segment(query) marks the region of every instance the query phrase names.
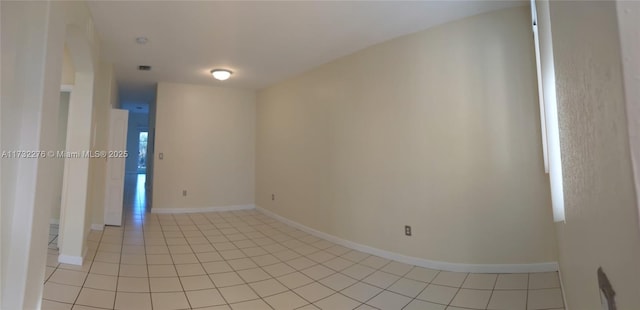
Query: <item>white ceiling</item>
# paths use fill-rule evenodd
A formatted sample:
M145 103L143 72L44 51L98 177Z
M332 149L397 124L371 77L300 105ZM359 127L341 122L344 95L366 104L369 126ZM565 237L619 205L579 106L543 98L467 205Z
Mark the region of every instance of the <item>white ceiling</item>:
M526 1L476 1L427 1L339 2L317 1L279 2L258 1L254 2L235 1L223 2L148 1L89 1L89 6L102 41L104 58L114 63L123 101L147 102L153 95L155 82L164 81L224 86L251 89L260 89L340 57L393 38L425 29L446 22L489 11L526 4ZM227 68L235 72L232 78L224 82L215 81L208 72L214 68ZM140 36L148 37L147 45L138 45L134 39ZM138 71L137 65L152 65L152 72Z

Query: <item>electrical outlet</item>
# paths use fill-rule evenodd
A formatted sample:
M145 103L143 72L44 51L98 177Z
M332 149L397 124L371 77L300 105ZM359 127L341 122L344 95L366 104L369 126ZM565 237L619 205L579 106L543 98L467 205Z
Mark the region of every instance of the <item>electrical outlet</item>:
M271 196L272 200L275 200L275 194L272 194L272 198Z
M412 234L411 226L407 225L405 225L405 235L407 236L411 236Z
M182 193L182 195L186 197L187 195L187 190L183 190Z

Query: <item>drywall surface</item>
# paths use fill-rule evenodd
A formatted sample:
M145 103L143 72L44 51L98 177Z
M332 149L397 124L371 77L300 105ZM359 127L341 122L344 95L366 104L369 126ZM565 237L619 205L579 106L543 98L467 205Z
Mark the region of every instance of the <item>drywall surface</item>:
M14 150L54 150L57 138L59 98L65 43L67 43L75 62L84 56L84 62L74 63L75 70L83 72L97 58L99 43L92 26L91 16L84 2L3 2L1 4L2 22L2 104L2 148ZM42 298L42 284L44 279L48 229L51 212L49 203L56 194L51 186L56 177L54 161L43 159L18 160L2 161L2 247L12 251L2 251L2 309L39 309ZM74 241L79 254L84 246L86 207L86 200L78 201L71 213L78 218L71 230L73 236L65 241L70 246ZM74 89L70 101L70 110L76 110L73 105L76 87L85 88L94 81L86 74L79 79L76 73ZM80 136L89 137L91 114L78 113L92 110L85 107L76 112L85 127ZM84 161L78 161L73 173L80 177L88 174L88 166L83 165ZM81 189L87 186L86 181L77 187L77 201L86 196ZM82 101L91 106L93 97L84 96ZM69 127L77 121L70 115ZM83 48L84 53L72 53Z
M169 83L159 83L157 89L155 128L155 155L153 173L153 191L152 210L168 209L180 211L214 207L248 205L254 205L255 119L255 92L225 88ZM183 197L183 190L187 190L187 195ZM158 158L161 153L164 159Z
M575 1L551 2L551 16L556 74L566 214L566 223L557 225L560 266L569 309L580 310L601 309L596 271L600 266L608 276L615 291L619 309L640 309L640 263L640 234L638 228L638 212L632 172L623 86L622 64L615 2Z
M386 42L332 62L261 91L258 96L256 175L256 203L261 207L314 229L358 243L418 258L464 264L524 264L556 261L556 246L551 211L548 177L544 174L534 58L529 9L522 7L475 16ZM404 225L412 225L413 237L404 236Z
M100 62L98 68L95 85L96 89L93 111L93 122L91 149L94 151L108 151L109 121L110 113L112 105L118 100L117 95L117 86L112 64L104 62ZM102 158L90 158L89 169L90 177L88 202L91 207L91 218L89 224L95 224L99 226L104 224L104 213L106 185L106 165L108 159Z
M53 182L51 185L55 195L52 196L53 200L51 202L51 218L52 222L59 223L60 215L60 208L64 168L64 158L53 158L49 160L55 161L55 172L56 176L52 178ZM69 92L60 92L60 102L58 118L58 132L56 150L65 150L66 144L67 123L69 104L69 99L70 95Z
M76 71L74 67L72 58L70 54L69 50L65 45L63 57L62 77L61 84L64 85L73 85L75 82L75 73Z

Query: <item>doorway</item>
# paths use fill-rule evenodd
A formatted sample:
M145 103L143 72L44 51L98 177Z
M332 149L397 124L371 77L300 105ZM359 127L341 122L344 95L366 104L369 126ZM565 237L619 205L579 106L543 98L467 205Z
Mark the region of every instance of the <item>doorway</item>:
M62 203L63 181L64 175L65 159L62 157L51 158L53 162L55 178L52 178L52 187L55 194L51 196L52 200L50 203L51 207L51 214L49 224L49 238L48 242L49 254L56 255L55 259L57 262L58 240L58 236ZM71 88L68 87L60 91L60 98L58 118L58 126L57 139L55 147L55 151L62 151L66 150L66 144L67 126Z
M139 131L138 148L138 158L137 173L140 174L146 174L146 166L147 150L148 132L146 131L141 131L140 133Z
M149 114L149 103L138 101L121 101L120 108L129 111L127 138L126 147L128 154L126 161L125 169L126 173L124 183L124 207L123 212L129 212L132 207L136 214L147 212L147 196L145 191L147 175L151 171L149 160L150 153ZM120 97L127 97L128 92L120 93Z

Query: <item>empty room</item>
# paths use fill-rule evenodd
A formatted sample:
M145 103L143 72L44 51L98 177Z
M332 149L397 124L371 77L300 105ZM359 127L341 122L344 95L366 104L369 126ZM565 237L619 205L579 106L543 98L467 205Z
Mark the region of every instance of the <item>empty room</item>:
M4 1L0 1L1 67L0 310L107 309L158 310L191 309L572 310L640 310L640 2L634 1L143 1Z

